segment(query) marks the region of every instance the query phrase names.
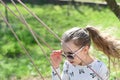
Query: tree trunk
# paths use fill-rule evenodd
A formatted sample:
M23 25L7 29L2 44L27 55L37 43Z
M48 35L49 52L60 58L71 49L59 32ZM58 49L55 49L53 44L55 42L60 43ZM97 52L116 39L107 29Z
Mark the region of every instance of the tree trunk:
M110 8L117 17L120 21L120 8L118 4L117 6L117 2L114 0L106 0L107 3Z

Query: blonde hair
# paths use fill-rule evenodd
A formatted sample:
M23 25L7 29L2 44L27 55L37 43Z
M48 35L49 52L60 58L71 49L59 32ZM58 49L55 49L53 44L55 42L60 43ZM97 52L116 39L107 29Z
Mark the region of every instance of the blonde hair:
M101 35L100 34L98 30L92 27L87 27L86 30L88 31L93 42L98 49L99 50L103 52L104 52L104 55L105 53L108 57L111 56L115 58L120 58L120 45L119 40L116 40L108 36L105 37Z
M98 30L92 27L87 27L84 29L78 27L74 27L76 28L73 28L67 31L63 34L62 39L64 42L69 42L67 41L73 40L76 46L81 46L81 47L86 45L90 46L91 40L94 42L92 43L96 45L94 46L99 50L103 52L109 57L111 56L115 58L120 58L120 41L118 40L113 39L108 37L104 37L101 35L100 34Z

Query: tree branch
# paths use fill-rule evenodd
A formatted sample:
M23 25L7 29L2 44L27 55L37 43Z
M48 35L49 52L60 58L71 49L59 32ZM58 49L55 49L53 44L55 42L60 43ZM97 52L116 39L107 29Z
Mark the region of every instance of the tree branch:
M106 0L107 3L110 8L119 20L120 20L120 7L115 0Z

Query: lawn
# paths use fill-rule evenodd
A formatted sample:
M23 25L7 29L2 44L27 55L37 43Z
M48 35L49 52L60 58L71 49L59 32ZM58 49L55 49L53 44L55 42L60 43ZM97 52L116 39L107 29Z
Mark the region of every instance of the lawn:
M68 11L67 9L68 5L53 5L49 4L43 5L34 5L34 7L30 7L32 6L28 4L26 4L30 9L33 12L44 22L60 37L62 36L63 32L70 28L77 26L84 28L88 25L94 26L94 27L98 28L101 32L109 34L118 38L120 37L120 30L119 32L120 27L120 23L116 16L106 7L95 6L93 7L88 6L80 5L77 11L72 5L70 10ZM0 18L1 23L0 26L0 38L1 36L0 44L1 48L0 49L0 76L0 80L13 80L14 77L15 79L16 80L20 80L33 79L39 77L39 75L30 61L28 57L19 45L10 30L2 20L1 16ZM49 78L51 77L51 69L50 64L33 38L26 27L13 15L8 11L8 17L9 23L10 23L23 44L30 53L30 54L38 68L44 77ZM33 30L45 41L54 49L59 49L61 48L60 43L60 41L56 38L47 30L31 15L19 4L17 4L17 6L20 11L24 16L27 21ZM103 61L106 65L110 65L108 63L108 59L102 52L95 50L91 49L92 55ZM116 71L112 64L111 63L111 75L110 80L114 80L115 77L119 77L120 73L119 69L117 67ZM44 45L42 41L40 41L48 57L52 51ZM17 12L12 4L8 4L8 5L18 16ZM5 14L4 8L0 3L0 9L4 15L4 12ZM97 54L94 53L99 53Z

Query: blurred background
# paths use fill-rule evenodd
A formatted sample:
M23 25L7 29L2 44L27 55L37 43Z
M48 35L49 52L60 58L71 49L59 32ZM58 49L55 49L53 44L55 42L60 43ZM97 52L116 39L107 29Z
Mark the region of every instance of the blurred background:
M0 16L0 80L43 80L38 73L32 63L29 57L31 57L34 63L44 78L46 80L51 80L51 66L48 59L47 60L46 55L49 59L50 54L52 50L61 49L60 40L52 34L49 30L44 27L46 25L57 35L61 38L62 34L67 30L73 27L77 27L78 26L82 28L84 28L88 25L93 26L100 30L101 33L108 34L115 37L115 38L120 39L120 11L119 6L120 0L21 0L31 11L32 12L28 12L22 4L16 0L14 0L16 7L11 0L1 0L0 7L0 14L2 14L2 16ZM120 80L120 71L119 66L120 68L120 63L118 60L114 59L115 63L109 63L109 61L108 57L101 52L91 47L91 54L102 61L109 67L111 72L110 75L110 80ZM38 42L40 43L43 50L41 50L40 46L37 44L34 38L31 34L29 30L26 26L24 19L25 19L30 28L37 34L36 37L38 38ZM39 22L39 21L30 13L33 13L40 19L44 22L44 24ZM13 33L10 30L13 29L20 41L18 42L15 37ZM29 56L28 55L27 56L25 50L20 46L19 42L22 44L29 53ZM24 18L23 20L19 14L19 12L21 13ZM17 6L18 12L16 9ZM6 19L6 22L3 20ZM14 16L17 15L18 17ZM8 22L9 24L5 23ZM21 18L21 20L18 19ZM44 49L44 54L43 52ZM61 67L62 69L62 64ZM10 28L11 25L11 29Z

